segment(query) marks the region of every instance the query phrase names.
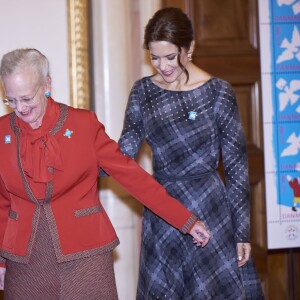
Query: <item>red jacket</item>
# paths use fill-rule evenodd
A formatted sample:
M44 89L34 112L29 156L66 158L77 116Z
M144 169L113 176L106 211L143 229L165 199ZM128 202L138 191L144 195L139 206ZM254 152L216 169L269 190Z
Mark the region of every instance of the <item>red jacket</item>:
M41 209L45 210L58 262L76 259L112 250L119 242L114 229L99 199L99 192L97 187L99 170L100 166L125 188L132 195L147 207L184 233L188 232L196 220L195 216L176 200L168 195L164 188L160 185L134 161L124 156L119 150L117 143L106 135L104 127L97 119L93 112L72 108L49 99L46 113L43 120L53 118L53 108L60 112L57 121L49 132L59 147L57 157L61 156L61 167L57 169L50 168L51 178L47 185L42 183L36 183L29 179L24 170L20 141L24 138L17 125L20 121L14 113L0 117L0 151L1 155L0 174L0 230L1 262L5 264L5 258L24 263L28 263L34 241L35 234ZM36 194L46 194L41 199L36 199Z

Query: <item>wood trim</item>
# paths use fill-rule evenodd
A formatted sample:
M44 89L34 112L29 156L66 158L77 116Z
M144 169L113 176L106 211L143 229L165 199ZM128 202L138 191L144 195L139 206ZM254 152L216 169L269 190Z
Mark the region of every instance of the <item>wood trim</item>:
M70 89L70 102L73 107L88 109L90 108L90 88L89 84L90 80L89 71L89 26L88 22L89 18L89 0L68 0L67 4L68 14L68 32L69 54L69 67Z

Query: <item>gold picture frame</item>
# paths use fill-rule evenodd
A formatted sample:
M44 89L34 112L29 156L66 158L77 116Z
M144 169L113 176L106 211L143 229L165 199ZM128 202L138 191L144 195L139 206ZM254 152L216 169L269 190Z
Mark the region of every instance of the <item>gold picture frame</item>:
M89 11L90 0L68 0L67 4L68 14L69 58L70 93L71 103L72 106L78 108L90 109L90 80L89 76L90 72L89 67Z

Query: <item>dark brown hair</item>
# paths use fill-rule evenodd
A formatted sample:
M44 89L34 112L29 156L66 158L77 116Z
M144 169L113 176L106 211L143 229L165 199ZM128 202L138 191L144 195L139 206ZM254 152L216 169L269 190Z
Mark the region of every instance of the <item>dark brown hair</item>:
M149 50L149 43L156 41L166 41L175 45L178 47L179 55L177 58L179 66L180 66L187 76L187 82L189 78L189 75L187 71L180 61L181 49L182 47L188 51L194 38L194 34L192 25L191 21L188 17L183 11L178 8L169 7L158 10L148 22L145 28L144 41L143 48Z

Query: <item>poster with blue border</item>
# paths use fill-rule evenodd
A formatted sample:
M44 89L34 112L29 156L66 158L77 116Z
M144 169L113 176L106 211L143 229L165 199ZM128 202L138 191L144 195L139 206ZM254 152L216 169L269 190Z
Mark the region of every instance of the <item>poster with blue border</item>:
M259 14L261 65L262 84L265 162L266 196L268 249L272 249L300 247L300 0L259 0Z

